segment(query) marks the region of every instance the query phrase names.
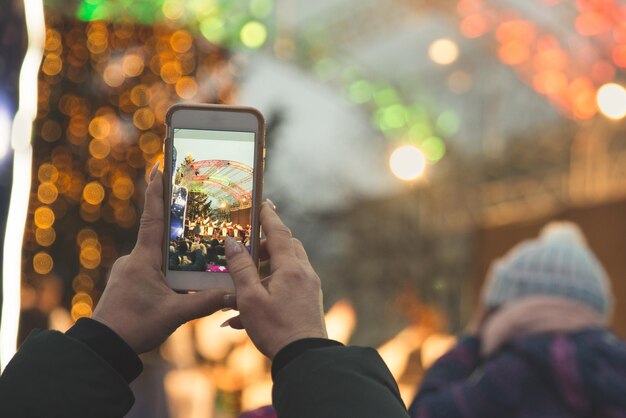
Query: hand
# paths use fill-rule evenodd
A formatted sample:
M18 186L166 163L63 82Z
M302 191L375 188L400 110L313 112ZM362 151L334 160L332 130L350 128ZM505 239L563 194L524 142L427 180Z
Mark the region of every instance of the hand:
M306 253L300 241L293 239L290 231L282 222L276 213L272 204L264 202L260 214L260 221L267 238L261 246L261 258L269 258L271 274L261 282L256 265L246 250L232 238L228 238L225 245L228 267L236 289L236 304L241 316L231 319L228 323L234 328L244 328L253 342L260 351L271 359L284 347L294 341L305 338L327 338L322 302L321 281L310 264Z
M163 176L156 163L150 175L151 181L146 190L144 210L142 216L136 245L131 253L118 259L113 266L107 285L93 315L94 319L106 325L122 337L137 354L142 353L158 347L177 327L190 320L208 315L223 307L223 297L229 290L211 289L191 294L177 294L166 283L161 269L164 226L163 185Z

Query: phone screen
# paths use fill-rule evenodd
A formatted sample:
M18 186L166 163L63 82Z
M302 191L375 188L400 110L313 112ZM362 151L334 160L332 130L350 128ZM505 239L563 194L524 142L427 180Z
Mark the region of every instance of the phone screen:
M241 242L250 250L252 226L252 203L254 179L255 143L255 132L224 131L174 128L173 133L172 166L172 183L170 212L168 269L178 271L203 271L215 273L228 273L224 248L224 240L230 236Z

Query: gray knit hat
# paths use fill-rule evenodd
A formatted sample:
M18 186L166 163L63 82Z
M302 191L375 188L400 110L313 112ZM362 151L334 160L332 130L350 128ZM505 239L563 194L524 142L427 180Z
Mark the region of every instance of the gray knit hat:
M508 302L532 295L545 295L562 297L584 303L606 318L611 315L613 300L609 280L602 266L587 245L583 233L575 224L568 222L553 222L544 227L538 239L524 241L512 249L502 258L492 263L483 294L483 305L489 308L502 306Z

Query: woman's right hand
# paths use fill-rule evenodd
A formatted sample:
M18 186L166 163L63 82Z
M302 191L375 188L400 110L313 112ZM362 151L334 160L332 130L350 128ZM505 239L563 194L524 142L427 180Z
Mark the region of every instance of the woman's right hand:
M262 353L271 359L284 347L290 343L303 338L327 338L322 302L322 295L320 279L310 264L306 253L300 241L291 237L291 232L279 218L272 203L268 201L263 203L260 213L260 219L263 230L267 238L262 244L261 258L269 258L271 275L261 281L255 264L245 248L232 238L228 238L225 245L228 267L236 289L236 306L240 313L239 317L231 319L228 323L232 328L244 328L255 345Z

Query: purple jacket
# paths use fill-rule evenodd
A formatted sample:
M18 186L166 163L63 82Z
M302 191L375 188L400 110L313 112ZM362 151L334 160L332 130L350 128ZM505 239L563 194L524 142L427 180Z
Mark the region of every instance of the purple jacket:
M475 418L504 417L531 418L563 418L568 417L611 418L626 417L626 345L607 330L594 329L568 334L541 334L519 337L511 341L487 361L481 362L479 356L479 339L472 337L464 337L457 346L437 361L425 376L421 389L409 409L412 418Z

